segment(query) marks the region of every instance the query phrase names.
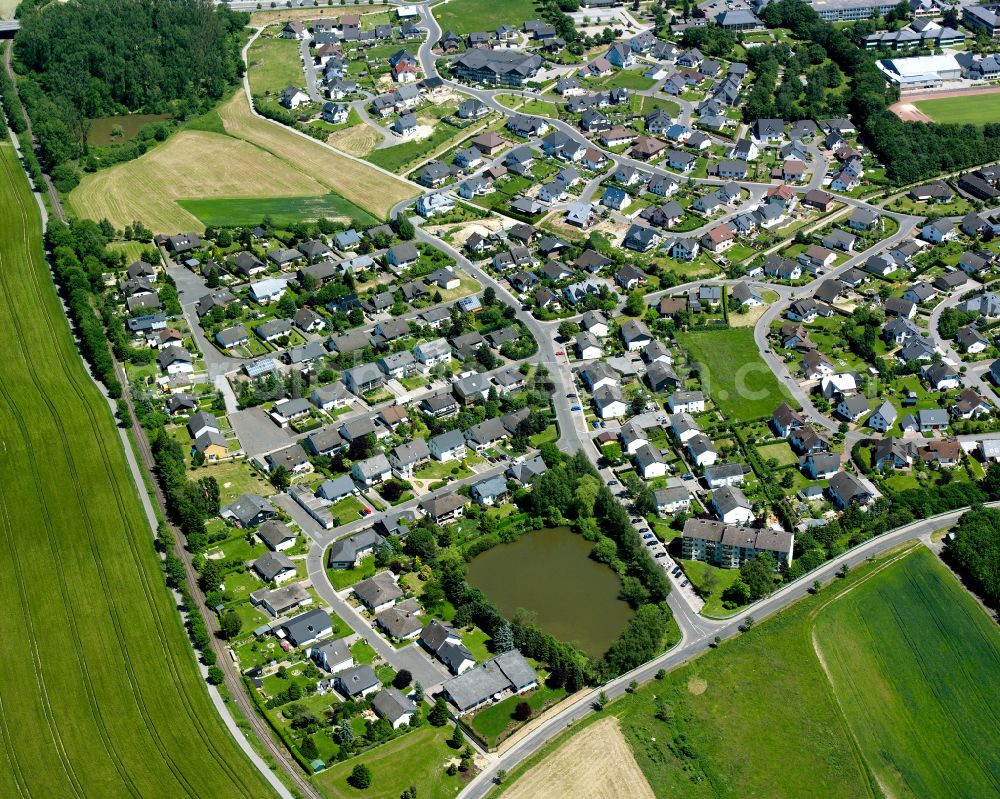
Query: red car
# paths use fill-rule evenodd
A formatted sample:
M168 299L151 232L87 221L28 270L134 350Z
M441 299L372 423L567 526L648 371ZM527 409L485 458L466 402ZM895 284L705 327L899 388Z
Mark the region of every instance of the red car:
M557 356L563 356L565 355L564 351L558 351L554 354Z

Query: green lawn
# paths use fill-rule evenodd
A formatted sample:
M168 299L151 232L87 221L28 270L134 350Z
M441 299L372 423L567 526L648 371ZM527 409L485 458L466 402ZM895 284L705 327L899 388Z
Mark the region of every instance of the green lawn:
M410 141L376 150L365 156L366 160L386 170L398 173L404 171L410 165L435 151L453 138L457 138L464 132L459 129L443 121L435 121L433 134L425 138Z
M434 15L441 27L442 31L450 30L458 34L463 34L478 31L491 31L505 23L519 29L525 20L539 18L539 13L533 0L505 0L501 3L491 0L449 0L449 2L437 5L434 9Z
M975 601L930 551L921 548L829 605L816 619L816 639L826 661L837 699L866 760L888 795L896 797L979 797L1000 795L1000 761L995 757L1000 739L1000 632Z
M681 562L685 575L698 590L705 602L703 612L710 616L725 616L734 614L737 609L726 609L722 603L722 595L740 576L739 569L724 569L699 561L685 560Z
M530 99L522 105L519 109L522 113L551 118L558 118L558 107L553 103L536 99Z
M252 93L256 95L278 94L291 84L304 89L305 77L299 54L299 42L294 39L275 38L259 38L251 47L247 55L249 79Z
M212 464L197 468L191 474L192 478L196 479L206 476L213 476L217 480L220 490L220 500L223 505L232 501L244 493L255 493L265 497L274 494L275 490L271 483L245 461L238 460L225 463Z
M339 526L355 520L359 518L359 514L363 506L362 502L355 496L349 496L330 506L329 510L334 520L335 525Z
M533 710L533 716L539 714L549 707L567 696L565 690L549 688L543 685L527 694L512 696L496 704L479 711L471 720L471 727L486 740L491 747L508 737L519 727L525 723L516 720L513 715L517 705L525 701Z
M446 740L451 736L452 728L448 726L438 728L428 725L359 756L337 764L317 775L314 780L331 799L352 799L362 796L366 799L396 799L412 785L417 788L420 799L446 799L457 794L463 784L461 776L450 777L445 774L446 763L456 755L447 745ZM347 778L356 764L367 764L373 775L371 786L362 792L347 784Z
M798 459L787 443L782 441L757 446L757 453L766 461L772 458L776 459L780 465L788 465L798 463Z
M993 94L987 95L978 94L959 97L933 99L916 101L913 105L939 123L949 123L982 125L1000 121L1000 95Z
M331 584L336 591L340 591L374 575L376 570L374 555L362 559L360 564L357 568L345 569L327 569L327 574Z
M737 420L749 420L769 415L780 402L789 401L794 404L787 392L761 358L754 340L752 328L734 328L714 331L679 332L676 337L683 348L690 351L695 361L701 365L700 374L703 387L726 417Z
M2 707L0 796L270 796L270 789L232 740L210 703L174 602L167 591L152 538L108 405L85 373L42 254L40 214L11 145L3 143L0 156L0 313L6 322L0 331L4 358L0 366L0 418L5 456L0 460L0 535L4 557L0 563L0 634L10 643L0 654L0 703Z
M183 199L177 201L180 206L195 216L207 226L238 226L259 224L266 216L270 216L275 224L279 226L323 218L346 219L353 223L364 225L374 224L377 219L359 206L337 194L331 193L317 196L262 198Z

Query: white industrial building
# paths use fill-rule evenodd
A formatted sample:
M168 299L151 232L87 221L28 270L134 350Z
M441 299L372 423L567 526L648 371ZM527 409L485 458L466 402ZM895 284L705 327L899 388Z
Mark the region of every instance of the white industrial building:
M920 56L892 59L884 59L879 62L879 66L888 79L904 90L931 87L947 82L960 80L962 76L961 66L953 55L939 55L935 56Z

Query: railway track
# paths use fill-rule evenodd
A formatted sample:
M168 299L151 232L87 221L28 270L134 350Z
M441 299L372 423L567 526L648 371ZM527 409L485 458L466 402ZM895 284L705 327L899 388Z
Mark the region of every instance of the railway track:
M290 757L283 744L275 740L271 728L259 714L247 695L241 676L226 647L218 636L220 630L214 613L205 605L204 596L197 587L197 574L194 568L192 555L184 548L180 531L167 521L174 538L174 552L184 564L186 580L196 607L187 611L200 613L211 636L211 645L216 655L217 664L224 674L224 682L233 700L246 718L262 747L281 767L299 793L308 799L325 799L306 778L296 761ZM116 374L124 389L123 395L129 407L131 428L142 467L149 477L158 506L166 519L166 500L155 474L155 464L151 448L145 432L137 420L125 372L121 364L116 360L115 364Z

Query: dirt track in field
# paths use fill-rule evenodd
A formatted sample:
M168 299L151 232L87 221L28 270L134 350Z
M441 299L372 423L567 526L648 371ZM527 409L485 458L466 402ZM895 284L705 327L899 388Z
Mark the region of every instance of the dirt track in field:
M994 94L1000 92L1000 88L995 87L970 89L947 91L934 91L914 92L903 95L899 101L891 106L889 110L896 114L902 121L934 122L932 118L917 108L913 103L924 100L944 99L970 96Z
M616 718L610 717L593 724L571 738L540 763L532 768L503 794L503 799L565 799L571 797L577 799L654 799L654 795L631 751Z

